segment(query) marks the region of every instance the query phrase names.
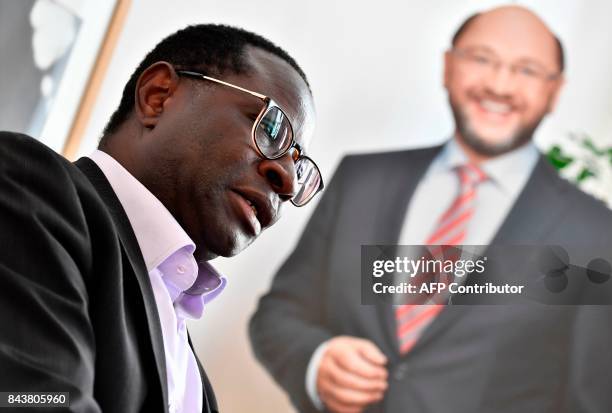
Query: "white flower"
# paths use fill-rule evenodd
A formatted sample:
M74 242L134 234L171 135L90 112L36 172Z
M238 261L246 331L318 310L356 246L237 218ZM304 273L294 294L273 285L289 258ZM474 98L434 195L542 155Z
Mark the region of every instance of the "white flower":
M605 152L609 149L604 147L603 152L600 154L588 148L586 144L589 139L587 135L571 134L556 144L561 148L563 156L570 156L573 160L559 171L560 175L566 179L576 184L580 189L605 202L612 209L612 166L609 155ZM588 176L579 181L578 179L585 169L590 171L594 176Z

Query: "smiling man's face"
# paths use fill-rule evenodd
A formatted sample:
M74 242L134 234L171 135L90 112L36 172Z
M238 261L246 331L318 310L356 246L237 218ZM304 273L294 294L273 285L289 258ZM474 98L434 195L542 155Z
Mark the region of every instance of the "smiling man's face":
M527 10L516 7L503 7L477 16L459 37L452 50L446 52L444 83L456 124L456 137L464 147L484 158L502 154L518 147L530 140L535 130L545 115L552 110L563 82L559 60L559 50L554 37L547 27L534 15Z
M296 190L294 161L291 156L292 151L277 160L266 160L258 154L250 135L253 124L264 104L262 100L249 94L213 82L180 77L172 96L164 101L162 113L147 141L141 147L142 162L151 164L138 178L163 203L196 244L196 255L204 259L237 254L257 238L264 229L272 225L280 218L282 205L287 203ZM308 86L296 71L281 58L259 49L248 47L246 51L251 70L246 74L226 74L217 77L227 82L269 96L284 110L293 126L295 141L305 149L313 133L314 107Z

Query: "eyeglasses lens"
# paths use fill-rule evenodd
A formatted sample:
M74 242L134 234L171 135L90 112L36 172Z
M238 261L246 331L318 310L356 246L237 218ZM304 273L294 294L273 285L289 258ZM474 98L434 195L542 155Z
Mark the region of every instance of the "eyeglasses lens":
M291 126L285 114L278 107L271 107L260 120L257 126L255 137L259 150L267 157L272 158L276 158L284 154L288 149L293 139Z
M320 186L321 180L320 172L315 164L308 158L299 158L295 165L295 171L296 169L298 191L292 200L296 205L301 206L306 204L316 193Z

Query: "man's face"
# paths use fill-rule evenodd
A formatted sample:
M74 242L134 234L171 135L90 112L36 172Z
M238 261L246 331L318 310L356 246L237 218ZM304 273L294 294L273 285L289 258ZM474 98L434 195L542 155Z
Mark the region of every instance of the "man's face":
M514 149L528 141L544 116L553 109L562 81L558 60L558 50L553 36L540 20L527 11L515 8L503 8L478 16L459 38L454 48L445 54L445 85L456 124L456 137L475 152L486 157L499 155Z
M265 103L261 99L228 87L210 82L181 77L173 94L163 105L163 114L153 130L146 148L145 160L150 166L139 180L161 200L196 244L196 256L206 259L237 254L252 242L261 232L279 219L282 205L288 201L295 190L295 172L291 152L276 160L265 160L258 154L251 137L253 123ZM259 49L247 48L248 61L254 69L247 75L227 74L219 77L225 81L273 98L286 113L293 126L295 140L304 149L312 136L314 121L314 108L311 95L305 83L294 69L280 58Z

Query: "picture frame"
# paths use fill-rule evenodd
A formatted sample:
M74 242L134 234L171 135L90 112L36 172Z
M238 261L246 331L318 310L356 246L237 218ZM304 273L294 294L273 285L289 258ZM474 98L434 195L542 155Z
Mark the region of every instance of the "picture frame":
M70 159L75 158L99 91L130 6L132 0L29 0L17 2L9 0L0 0L5 41L0 40L3 62L0 67L0 74L3 79L2 89L8 93L13 104L0 109L0 128L25 133L41 141L54 150Z

